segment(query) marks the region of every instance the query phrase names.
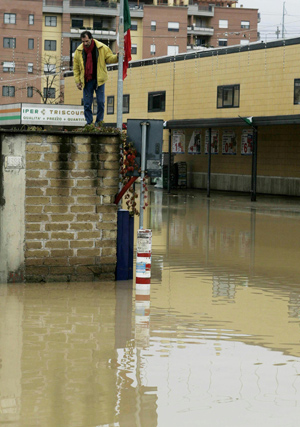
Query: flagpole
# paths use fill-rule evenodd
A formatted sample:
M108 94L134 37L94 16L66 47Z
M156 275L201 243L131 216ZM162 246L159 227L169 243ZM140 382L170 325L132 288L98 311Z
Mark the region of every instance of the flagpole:
M119 39L119 48L118 71L118 75L117 96L117 128L122 130L122 121L123 99L123 68L124 46L124 0L120 0L119 7L119 25L118 29Z

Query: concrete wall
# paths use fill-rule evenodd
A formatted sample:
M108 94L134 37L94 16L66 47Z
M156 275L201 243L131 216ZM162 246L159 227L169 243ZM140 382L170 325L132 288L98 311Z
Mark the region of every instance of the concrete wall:
M119 139L117 135L84 135L60 133L52 134L44 133L22 133L6 132L1 134L3 205L0 210L1 218L1 261L2 281L22 281L24 272L24 279L29 282L52 281L91 281L101 279L113 279L116 265L117 209L113 201L118 188L119 150ZM20 156L24 165L22 169L5 170L7 155Z
M0 161L0 167L1 171L0 178L0 244L0 282L7 282L22 281L24 277L24 251L25 225L24 221L25 213L25 148L24 137L21 135L6 134L1 136Z

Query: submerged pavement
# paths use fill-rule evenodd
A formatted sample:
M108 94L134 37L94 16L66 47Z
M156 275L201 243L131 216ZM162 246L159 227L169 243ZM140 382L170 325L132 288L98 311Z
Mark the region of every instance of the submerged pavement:
M171 426L236 427L295 427L299 425L300 407L300 204L298 199L258 196L257 203L251 203L247 195L219 193L213 194L209 200L204 192L188 190L169 195L159 188L149 191L149 208L145 213L144 227L152 229L153 239L150 309L136 310L135 282L37 284L33 285L0 284L0 426L76 426L167 427Z

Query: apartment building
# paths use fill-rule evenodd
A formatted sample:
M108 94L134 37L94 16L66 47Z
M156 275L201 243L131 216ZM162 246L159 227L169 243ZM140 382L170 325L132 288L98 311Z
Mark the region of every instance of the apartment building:
M4 104L15 102L36 102L59 103L64 102L64 85L63 72L72 69L74 52L81 42L80 33L85 29L90 30L94 36L108 45L114 53L118 50L117 37L119 6L115 0L104 1L94 0L2 0L0 7L0 27L2 31L3 48L0 54L0 79L2 86L0 102ZM219 1L165 0L146 0L145 3L135 2L130 4L131 18L132 60L138 60L201 50L205 47L230 46L234 44L244 44L257 40L257 32L258 10L252 9L236 8L236 1Z
M2 41L2 47L0 57L0 80L1 84L0 101L1 104L16 102L40 102L40 95L33 89L34 87L41 88L41 82L40 77L41 73L42 35L43 20L42 3L34 0L27 1L17 0L19 1L2 0L0 4L0 29Z

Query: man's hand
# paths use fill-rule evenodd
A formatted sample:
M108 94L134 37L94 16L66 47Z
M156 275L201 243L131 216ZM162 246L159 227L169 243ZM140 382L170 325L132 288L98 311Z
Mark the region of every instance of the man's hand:
M76 84L78 89L81 90L82 88L82 83L78 83Z

